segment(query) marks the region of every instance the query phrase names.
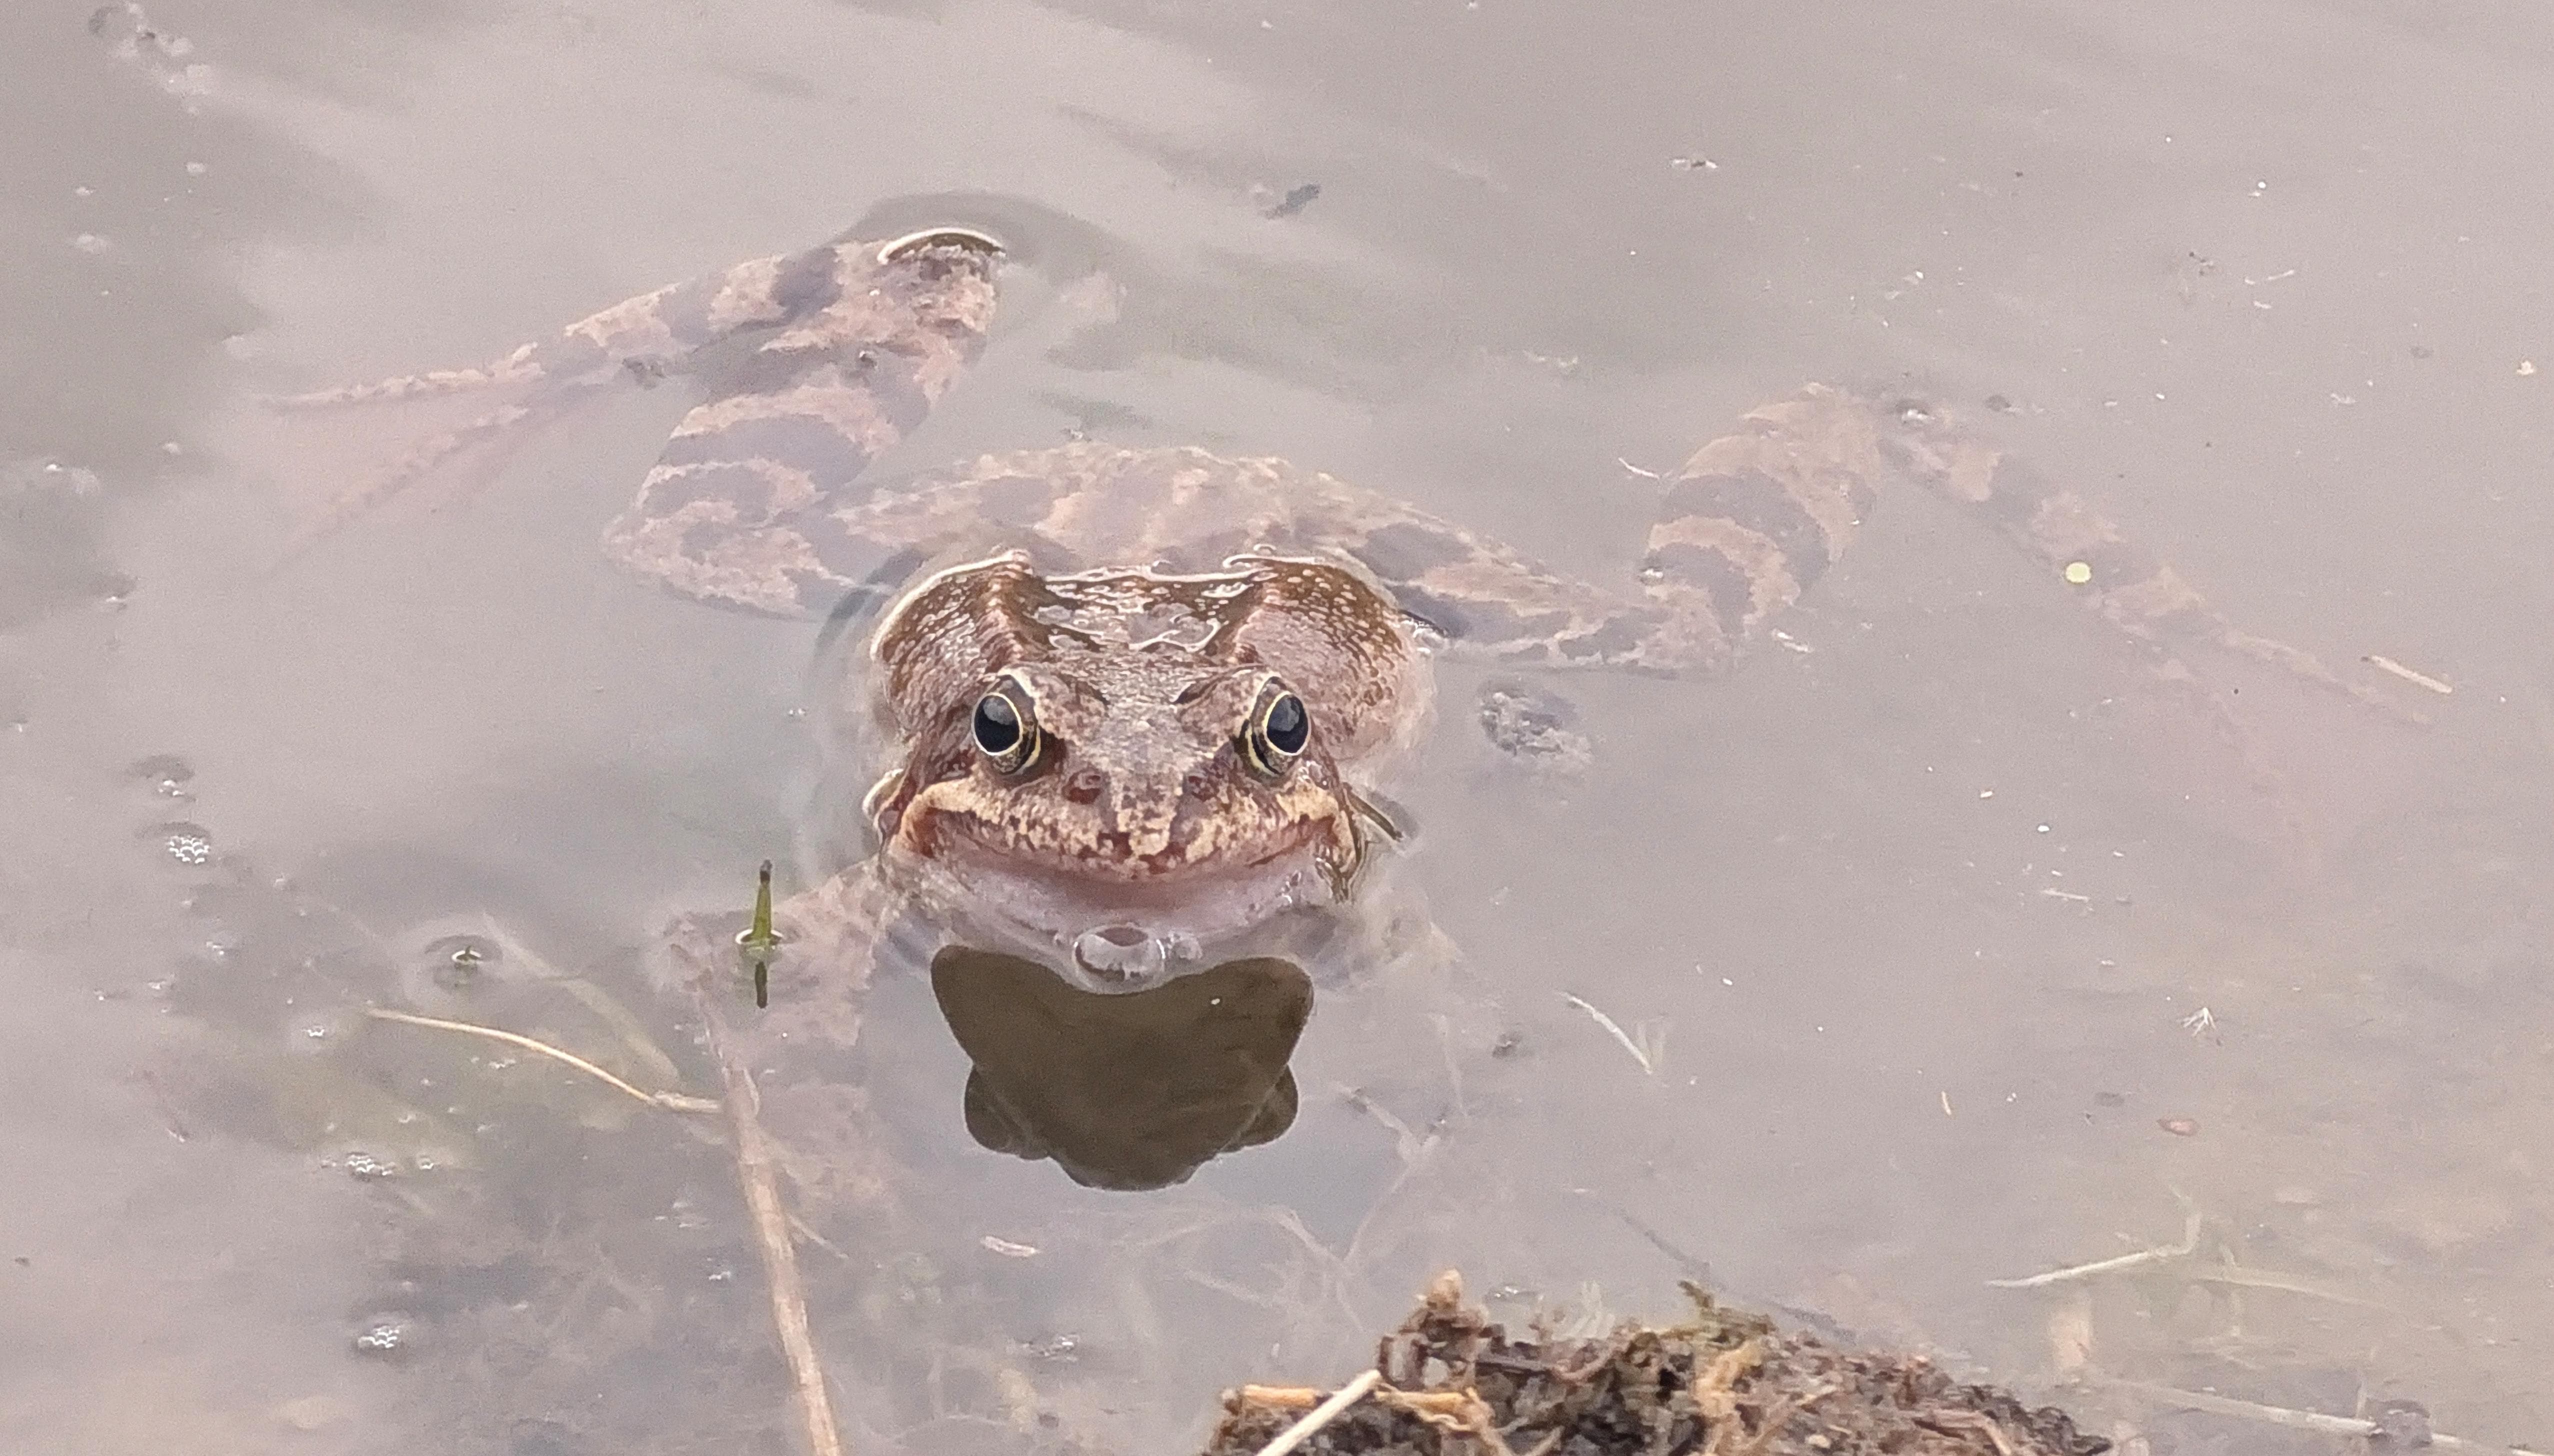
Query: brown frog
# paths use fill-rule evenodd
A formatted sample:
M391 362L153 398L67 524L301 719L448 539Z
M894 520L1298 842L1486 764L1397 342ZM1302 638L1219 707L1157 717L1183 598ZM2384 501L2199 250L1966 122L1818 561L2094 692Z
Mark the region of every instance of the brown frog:
M605 387L696 375L708 386L604 540L611 557L688 597L764 613L874 618L841 712L873 728L884 763L863 810L877 852L781 911L796 936L849 957L895 909L917 906L1048 956L1095 987L1139 988L1257 926L1346 901L1393 821L1368 791L1427 720L1433 651L1538 666L1707 673L1724 665L1843 552L1889 477L1909 478L1982 511L2186 688L2175 642L2227 646L2372 702L2301 652L2243 633L2070 493L2047 487L1923 403L1812 385L1700 448L1670 481L1637 573L1618 590L1563 577L1499 543L1385 496L1272 459L1087 442L984 458L887 490L871 486L869 463L913 430L984 346L1004 255L998 240L968 228L943 228L761 259L622 302L483 368L410 377L287 401L319 405L486 388L510 402L415 453L376 483L376 493L409 482L463 449L543 423Z
M618 304L488 366L306 396L308 405L485 389L504 402L386 472L376 491L405 486L457 454L542 424L604 389L689 377L706 390L604 541L614 560L688 597L762 613L834 617L841 695L815 706L875 750L861 858L780 906L774 1005L735 1029L797 1217L860 1255L820 1267L844 1285L815 1290L874 1429L1122 1426L1122 1367L1046 1365L1004 1343L1033 1280L1136 1281L1219 1219L1270 1234L1269 1258L1324 1282L1388 1244L1395 1219L1439 1237L1438 1206L1402 1180L1338 1259L1285 1219L1236 1216L1214 1201L1163 1205L1185 1232L1061 1198L1031 1246L977 1236L997 1176L905 1131L961 1106L976 1141L1118 1190L1183 1181L1204 1160L1278 1136L1298 1106L1288 1062L1310 1010L1310 984L1286 962L1327 935L1445 967L1423 916L1368 883L1396 828L1377 787L1428 724L1434 654L1539 667L1707 674L1763 633L1844 551L1889 479L1912 480L1978 510L2146 654L2160 683L2214 715L2208 690L2175 656L2185 643L2230 648L2361 697L2309 658L2242 633L2072 495L2041 483L1923 403L1811 385L1701 447L1668 482L1641 560L1616 589L1575 580L1404 502L1279 461L1090 442L986 457L888 488L871 485L871 461L914 429L984 346L1005 254L990 236L950 228L761 259ZM1432 1038L1475 1068L1507 1065L1482 1026L1448 1027L1489 998L1443 993L1432 976L1393 974L1369 982L1375 1079L1433 1078ZM931 989L972 1066L959 1098L932 1037L859 1037L871 972L886 950L932 962ZM1567 727L1505 687L1482 702L1482 724L1503 746L1567 745ZM1185 1347L1131 1313L1114 1346L1173 1366ZM673 940L695 967L723 950L727 921L682 923ZM1105 1283L1078 1310L1150 1310ZM1414 1169L1439 1140L1391 1121Z

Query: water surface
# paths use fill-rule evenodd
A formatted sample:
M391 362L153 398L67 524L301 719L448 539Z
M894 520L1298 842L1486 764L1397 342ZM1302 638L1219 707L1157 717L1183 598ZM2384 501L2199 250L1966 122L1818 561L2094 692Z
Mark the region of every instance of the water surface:
M1521 774L1469 730L1470 671L1447 671L1448 716L1399 793L1424 830L1402 872L1460 955L1447 976L1325 999L1297 1051L1294 1127L1160 1196L1102 1193L968 1141L956 1113L965 1064L917 979L882 984L871 1009L872 1085L973 1264L866 1248L832 1287L944 1298L943 1314L823 1308L843 1345L906 1318L1071 1398L1068 1434L1175 1449L1230 1382L1337 1379L1433 1268L1460 1263L1478 1288L1662 1312L1694 1265L1724 1289L2045 1389L2088 1314L2093 1371L2325 1411L2406 1397L2470 1439L2547 1440L2554 1264L2545 1215L2554 664L2543 641L2554 321L2539 246L2554 205L2554 27L2533 7L2335 4L1585 8L748 3L174 6L131 15L46 0L7 13L0 168L0 970L9 989L0 1429L26 1448L592 1449L712 1434L786 1449L755 1275L720 1153L663 1118L350 1013L433 1001L426 946L465 933L606 990L687 1059L681 1014L638 970L670 913L733 902L822 779L800 707L815 629L707 612L613 575L592 549L685 402L638 390L293 555L285 545L349 479L459 416L412 410L280 421L257 396L482 359L659 282L813 241L915 194L991 193L1052 257L1103 258L1128 290L1117 324L1073 336L1032 281L977 375L888 468L1089 433L1284 456L1397 492L1601 579L1624 581L1666 471L1752 406L1816 379L1916 392L1964 412L2175 565L2233 619L2381 686L2434 719L2415 733L2219 654L2199 660L2286 793L2267 806L2228 741L2151 691L2139 656L1989 531L1929 498L1896 496L1775 644L1717 682L1567 681L1597 753L1577 780ZM1015 1445L981 1390L875 1391L847 1355L836 1384L865 1443ZM1985 1282L2177 1240L2188 1199L2218 1278L2092 1285L2087 1306ZM2273 1433L2096 1401L2165 1450L2267 1449ZM474 1014L606 1043L529 973L471 1003ZM1490 1069L1434 1068L1436 1017L1516 1037ZM1651 1040L1649 1071L1567 994ZM2363 664L2374 653L2456 686L2443 697ZM355 1344L386 1322L413 1334L390 1359Z

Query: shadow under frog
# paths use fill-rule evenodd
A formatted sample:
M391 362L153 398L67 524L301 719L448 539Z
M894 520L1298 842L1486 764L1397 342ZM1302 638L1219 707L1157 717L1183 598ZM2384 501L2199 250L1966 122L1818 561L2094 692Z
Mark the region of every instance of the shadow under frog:
M1211 1158L1273 1141L1295 1120L1298 1092L1288 1062L1312 1012L1314 984L1302 967L1274 958L1235 959L1132 994L1108 995L1079 989L1036 960L954 947L939 952L930 970L935 999L955 1038L973 1063L964 1092L965 1126L980 1146L1029 1160L1050 1159L1076 1182L1099 1189L1149 1190L1183 1181Z

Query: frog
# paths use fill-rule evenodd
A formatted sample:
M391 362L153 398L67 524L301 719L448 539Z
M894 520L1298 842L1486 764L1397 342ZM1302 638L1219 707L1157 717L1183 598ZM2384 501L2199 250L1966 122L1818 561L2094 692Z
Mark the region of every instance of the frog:
M1349 905L1380 847L1403 837L1376 785L1424 734L1433 713L1433 658L1472 658L1505 667L1710 676L1762 639L1848 548L1889 481L1910 481L1981 514L2143 653L2155 673L2223 716L2175 653L2190 641L2231 649L2380 708L2388 700L2296 649L2245 632L2073 492L2050 484L1929 400L1815 382L1752 411L1668 476L1639 560L1620 585L1584 581L1396 497L1278 459L1090 440L988 455L882 488L870 465L913 432L986 348L1010 249L990 232L951 225L762 257L624 300L478 368L409 376L287 400L302 407L483 390L506 402L411 454L339 508L342 517L474 447L537 428L607 388L690 378L706 387L602 540L607 557L682 596L752 613L870 622L827 717L886 750L858 815L872 850L779 912L798 946L853 956L896 904L958 915L1096 990L1141 990L1234 938L1302 912ZM1484 728L1514 721L1513 698L1483 702Z
M768 937L732 912L684 914L660 936L658 966L709 994L702 1017L765 1122L807 1233L893 1251L849 1296L882 1331L859 1356L883 1423L957 1418L1041 1425L1073 1400L1063 1375L990 1350L981 1331L1010 1327L1015 1293L984 1262L1082 1259L1102 1274L1112 1249L1159 1243L1054 1226L1045 1252L1002 1238L974 1249L885 1111L914 1039L864 1035L879 975L901 961L925 961L942 1014L975 1065L962 1099L969 1133L992 1153L1050 1161L1075 1182L1124 1193L1182 1183L1204 1162L1281 1137L1302 1096L1285 1067L1313 999L1303 964L1361 967L1368 986L1412 987L1386 1040L1401 1048L1447 1037L1449 1065L1514 1069L1513 1044L1420 900L1391 873L1411 842L1392 777L1436 728L1441 661L1490 665L1473 719L1494 747L1539 772L1594 751L1534 681L1580 670L1708 679L1766 640L1846 552L1888 490L1913 486L1971 511L2095 615L2161 688L2215 723L2225 716L2184 652L2231 650L2367 705L2386 700L2295 648L2245 632L2076 493L2050 482L1932 397L1819 381L1755 407L1663 478L1642 550L1614 582L1587 581L1399 497L1276 458L1085 438L984 455L890 483L877 468L985 355L1018 253L995 232L954 223L910 232L867 228L638 294L486 363L287 398L297 409L476 392L498 400L486 413L409 451L339 504L326 530L477 453L522 438L611 390L675 386L700 392L601 542L620 568L715 608L826 622L813 716L864 770L841 798L857 841L770 910ZM758 959L771 974L772 1004L748 1016L718 1009L738 989L713 977ZM1167 1047L1199 1052L1162 1107L1128 1109ZM1422 1113L1388 1122L1415 1171L1436 1142ZM1389 1120L1392 1093L1364 1087L1358 1104ZM1105 301L1108 283L1092 272L1073 290Z

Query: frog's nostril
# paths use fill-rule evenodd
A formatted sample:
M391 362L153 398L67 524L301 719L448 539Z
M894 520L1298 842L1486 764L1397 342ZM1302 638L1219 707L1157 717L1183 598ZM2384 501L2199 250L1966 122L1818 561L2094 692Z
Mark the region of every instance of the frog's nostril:
M1183 786L1186 796L1193 799L1205 799L1210 795L1211 784L1205 774L1192 772L1185 777Z
M1076 771L1068 777L1065 786L1066 797L1073 802L1087 804L1095 802L1100 798L1104 786L1102 775L1095 769L1084 768Z

